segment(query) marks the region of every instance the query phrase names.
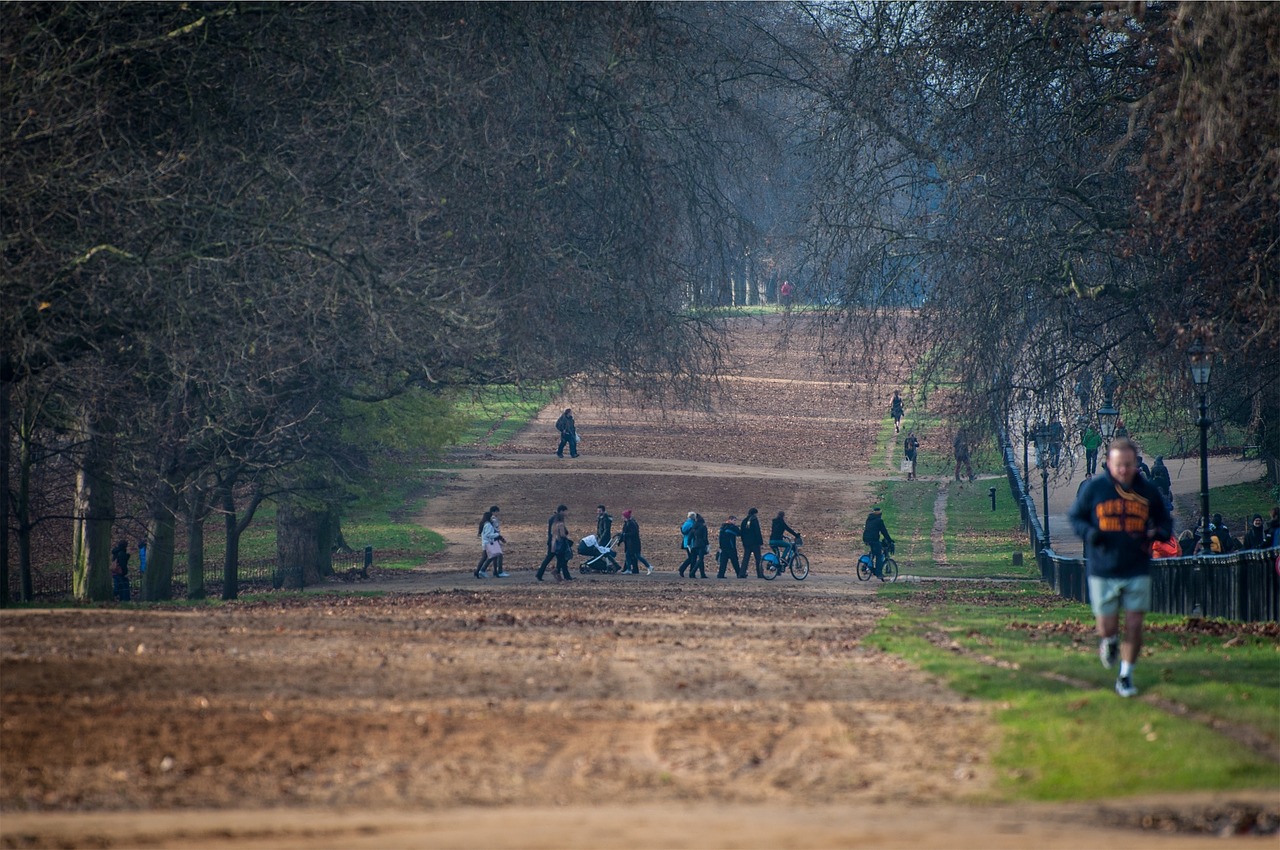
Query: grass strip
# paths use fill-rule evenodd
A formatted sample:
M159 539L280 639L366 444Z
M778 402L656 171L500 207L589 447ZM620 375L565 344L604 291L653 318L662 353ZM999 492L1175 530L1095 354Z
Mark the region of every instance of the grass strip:
M1267 758L1193 720L1172 715L1140 699L1121 699L1110 689L1115 675L1098 664L1091 615L1085 606L1067 602L1039 585L895 585L880 587L880 596L892 609L865 642L902 657L946 681L957 693L994 703L1003 738L993 760L999 775L995 793L1003 799L1084 800L1120 795L1275 787L1280 783L1280 768ZM1245 724L1273 737L1280 726L1280 687L1275 672L1279 650L1274 635L1241 624L1199 623L1190 628L1183 618L1153 615L1148 644L1134 676L1144 692L1174 700L1230 724ZM1085 689L1050 675L1085 682Z

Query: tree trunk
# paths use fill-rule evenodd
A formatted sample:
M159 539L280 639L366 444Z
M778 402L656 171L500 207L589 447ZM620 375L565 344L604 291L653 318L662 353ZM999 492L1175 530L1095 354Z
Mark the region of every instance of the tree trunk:
M10 605L9 568L9 504L10 432L9 422L10 416L10 394L13 372L8 351L0 355L0 503L0 544L0 608Z
M277 588L297 589L319 583L323 578L333 574L332 563L332 550L339 525L337 511L309 509L290 501L281 504L277 513L277 567L274 583Z
M19 425L19 475L17 499L15 506L18 536L19 566L23 601L31 601L34 597L34 591L31 561L31 531L30 478L33 461L31 448L32 430L25 415Z
M210 505L210 490L194 485L187 500L187 562L186 566L187 588L186 598L192 600L202 600L206 598L204 558L204 525Z
M150 521L148 531L148 553L147 570L143 577L143 589L144 599L155 601L172 599L172 588L175 546L175 516L177 504L177 491L171 480L165 480L160 483L152 501Z
M76 488L73 515L73 594L77 599L92 601L110 601L113 595L110 567L111 533L114 508L113 486L108 473L107 449L95 423L85 419L84 428L87 438L86 449L76 476Z
M238 550L240 533L236 517L234 495L235 478L233 477L223 484L222 497L226 535L223 571L223 586L221 600L235 600L238 595Z

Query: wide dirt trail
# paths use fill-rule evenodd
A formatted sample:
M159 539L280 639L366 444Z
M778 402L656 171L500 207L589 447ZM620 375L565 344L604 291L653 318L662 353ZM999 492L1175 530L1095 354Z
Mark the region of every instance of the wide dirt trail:
M866 366L886 382L879 388L825 375L811 337L784 352L747 346L734 361L740 370L713 405L658 414L626 399L604 400L569 391L584 437L580 459L554 458L553 408L505 447L470 454L474 466L450 476L420 516L453 543L446 553L410 573L355 586L386 591L378 597L332 595L334 587L205 609L1 611L0 847L363 848L838 848L1070 848L1116 843L1126 847L1208 846L1209 840L1141 834L1107 827L1102 807L977 805L995 781L992 707L966 700L898 658L863 646L884 610L849 569L875 479L886 471L874 438L892 386L890 372ZM676 529L688 510L702 511L712 526L752 505L768 520L780 508L805 535L814 570L806 582L743 580L680 580ZM580 536L593 528L596 503L639 515L653 576L581 576L573 584L536 583L531 569L542 559L546 516L560 501L570 505L570 530ZM510 579L473 580L477 519L492 502L502 506ZM743 321L740 337L760 340L760 321Z

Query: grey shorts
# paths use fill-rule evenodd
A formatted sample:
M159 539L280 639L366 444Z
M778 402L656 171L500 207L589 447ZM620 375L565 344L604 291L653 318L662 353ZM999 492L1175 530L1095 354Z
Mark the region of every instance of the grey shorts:
M1151 596L1151 576L1143 576L1124 578L1115 578L1088 576L1088 582L1091 605L1095 616L1116 615L1122 606L1125 611L1146 612L1150 610Z

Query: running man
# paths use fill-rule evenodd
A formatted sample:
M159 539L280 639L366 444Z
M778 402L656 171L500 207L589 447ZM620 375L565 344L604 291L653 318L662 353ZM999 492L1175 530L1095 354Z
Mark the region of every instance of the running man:
M1144 613L1149 610L1151 595L1150 554L1152 541L1169 539L1173 523L1158 489L1138 474L1137 448L1126 438L1119 438L1111 443L1104 471L1084 483L1069 514L1074 530L1085 540L1089 591L1100 643L1099 654L1102 665L1110 670L1119 658L1120 668L1114 690L1123 698L1138 694L1133 682L1133 670L1142 647ZM1119 636L1119 610L1125 611L1124 636Z

